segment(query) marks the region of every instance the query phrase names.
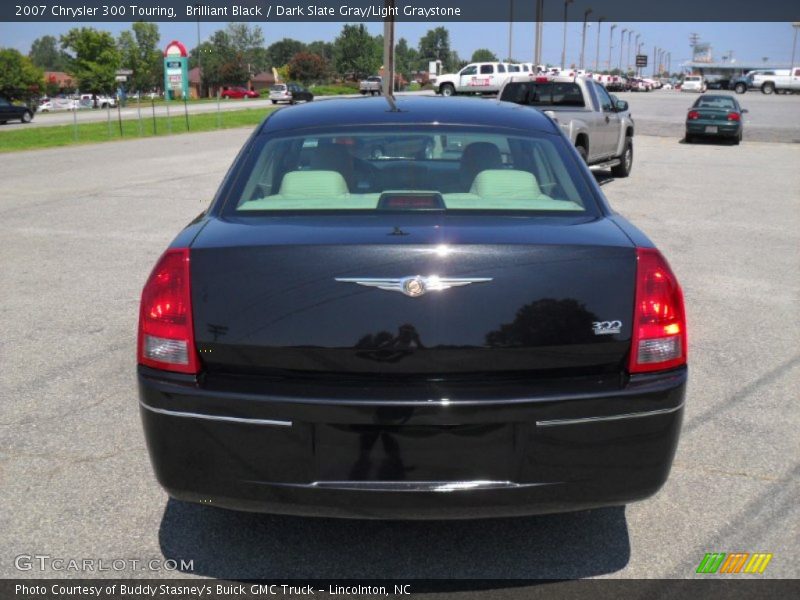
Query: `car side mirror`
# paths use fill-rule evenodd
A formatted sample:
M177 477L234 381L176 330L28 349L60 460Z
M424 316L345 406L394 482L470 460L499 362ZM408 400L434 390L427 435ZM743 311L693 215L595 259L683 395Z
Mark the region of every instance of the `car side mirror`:
M628 110L629 106L627 102L623 100L617 100L615 104L615 109L616 107L617 112L624 112Z
M743 114L750 112L747 110L749 109L742 109L741 112Z

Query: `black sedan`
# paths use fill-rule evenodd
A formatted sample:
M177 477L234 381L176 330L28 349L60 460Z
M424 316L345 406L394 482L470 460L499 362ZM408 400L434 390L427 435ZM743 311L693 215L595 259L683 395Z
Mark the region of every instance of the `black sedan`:
M742 109L735 97L728 95L718 95L704 94L697 99L687 114L686 122L685 141L690 143L699 138L720 138L729 140L736 144L741 142L743 135L743 115L747 113L747 109Z
M4 124L11 120L18 120L24 123L30 123L33 118L33 111L27 107L14 104L4 97L0 97L0 124Z
M666 260L647 237L609 207L593 176L555 124L539 112L505 102L420 97L335 100L272 112L246 143L209 208L178 235L153 269L142 294L138 338L138 379L141 416L153 466L159 481L173 498L227 508L291 514L386 518L463 518L555 512L622 504L655 494L668 476L679 435L687 376L686 325L681 287ZM378 156L354 153L359 146L392 149Z

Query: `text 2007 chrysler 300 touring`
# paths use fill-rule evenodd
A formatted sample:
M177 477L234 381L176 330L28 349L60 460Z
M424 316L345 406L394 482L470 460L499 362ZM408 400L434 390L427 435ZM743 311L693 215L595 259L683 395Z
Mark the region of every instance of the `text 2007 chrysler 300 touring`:
M646 236L610 209L592 176L556 125L535 110L508 103L441 98L365 99L328 101L276 111L256 130L232 166L209 209L183 230L157 263L142 293L138 345L138 377L142 418L155 474L172 497L222 507L269 512L355 517L456 518L543 513L622 504L654 494L666 480L678 440L686 380L686 326L681 288L667 263Z

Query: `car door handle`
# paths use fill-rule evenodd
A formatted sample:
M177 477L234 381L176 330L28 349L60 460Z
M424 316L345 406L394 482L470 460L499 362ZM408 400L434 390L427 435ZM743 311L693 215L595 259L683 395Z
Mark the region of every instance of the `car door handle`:
M610 117L607 115L605 115L605 121L607 125L610 121Z

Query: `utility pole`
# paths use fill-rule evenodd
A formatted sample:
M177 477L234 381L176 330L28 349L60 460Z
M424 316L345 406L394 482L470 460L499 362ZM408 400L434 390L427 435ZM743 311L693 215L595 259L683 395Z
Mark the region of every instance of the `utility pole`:
M791 69L790 73L794 76L795 61L797 42L798 34L798 30L800 30L800 22L793 22L792 25L794 29L794 34L792 50L792 55L790 67Z
M635 54L639 54L640 52L640 47L639 40L641 36L641 34L637 34L635 38L635 42L634 46L635 50ZM635 56L633 65L637 74L637 78L640 75L639 68L635 66Z
M534 54L533 61L536 65L540 65L542 62L542 38L544 35L544 0L536 0L536 47L534 50Z
M568 5L572 3L575 0L564 0L564 20L563 37L563 41L561 61L561 68L566 70L566 55L567 35L568 13Z
M613 41L613 37L614 29L617 28L617 24L612 24L610 28L609 47L608 70L610 74L612 67L612 59Z
M599 58L600 56L600 45L601 29L601 25L605 18L603 17L598 17L597 37L597 41L596 56L594 70L595 72L599 72L600 68Z
M627 71L631 71L631 40L635 32L633 30L629 30L628 39L628 44Z
M621 32L620 45L620 54L619 65L618 67L621 74L622 74L623 57L624 45L625 34L628 30L627 28L623 28Z
M584 13L583 27L581 48L579 69L584 69L585 43L586 32L588 17L592 12L592 8L588 8Z
M512 61L513 45L513 8L514 0L509 0L509 25L508 44L509 44L507 57L510 63Z
M384 21L384 50L383 54L384 70L382 84L384 97L392 101L394 91L395 75L395 31L394 10L387 10L388 15ZM397 0L384 0L384 6L388 9L394 9Z

